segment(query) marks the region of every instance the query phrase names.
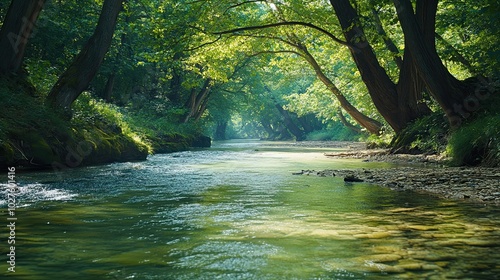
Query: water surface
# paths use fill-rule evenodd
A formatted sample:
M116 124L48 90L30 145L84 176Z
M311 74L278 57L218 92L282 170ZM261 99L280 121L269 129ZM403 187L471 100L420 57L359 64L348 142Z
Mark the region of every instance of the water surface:
M17 173L20 189L16 233L16 273L7 273L7 264L3 262L1 275L15 279L350 279L496 279L500 273L500 211L496 208L436 199L428 196L405 192L397 192L369 184L346 184L340 178L291 175L300 169L387 168L389 164L327 158L322 154L336 149L297 147L289 143L274 143L255 141L229 141L217 143L210 149L152 156L145 162L123 163L75 169L61 174L47 172ZM3 199L0 205L5 218L7 205ZM8 249L6 240L1 247ZM8 236L5 229L1 236Z

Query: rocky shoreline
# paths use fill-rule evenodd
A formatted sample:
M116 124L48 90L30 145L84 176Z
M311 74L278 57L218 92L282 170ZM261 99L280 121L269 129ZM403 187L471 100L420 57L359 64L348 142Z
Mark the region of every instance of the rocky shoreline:
M345 182L365 182L384 186L397 191L413 191L421 193L425 193L442 198L452 199L483 204L500 206L500 168L472 167L446 167L446 158L438 155L426 155L390 154L388 150L370 150L362 149L360 144L351 145L346 152L325 153L325 156L336 158L353 158L365 161L376 161L398 163L406 166L400 167L377 169L331 170L303 170L293 174L298 175L333 176L343 177Z
M320 171L310 170L305 170L293 174L298 175L313 175L326 177L331 176L343 177L345 182L366 182L384 186L397 191L414 191L422 193L427 193L439 197L487 204L500 205L500 170L493 168L466 168L462 167L428 168L399 167L401 168L347 170L324 170Z

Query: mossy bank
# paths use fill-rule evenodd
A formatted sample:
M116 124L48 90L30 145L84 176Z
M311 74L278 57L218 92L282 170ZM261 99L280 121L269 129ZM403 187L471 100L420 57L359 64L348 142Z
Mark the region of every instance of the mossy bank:
M58 170L66 168L117 162L145 160L149 154L156 152L172 152L187 149L193 146L210 146L210 139L196 132L188 132L158 131L154 134L147 134L138 130L126 120L127 115L119 111L117 107L94 99L88 94L84 94L75 104L71 113L56 110L44 105L44 97L38 94L34 88L27 82L20 78L1 78L0 83L0 98L3 102L0 112L0 167L13 166L29 169L51 169Z

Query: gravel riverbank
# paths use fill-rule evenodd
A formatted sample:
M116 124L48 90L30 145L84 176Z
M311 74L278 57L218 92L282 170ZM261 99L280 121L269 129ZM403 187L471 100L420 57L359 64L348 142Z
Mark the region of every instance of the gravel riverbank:
M439 197L500 206L500 168L470 167L446 167L446 158L436 155L419 155L391 154L386 150L369 150L363 149L363 145L358 143L350 143L343 152L325 153L325 156L336 158L354 158L366 161L379 161L403 164L406 167L399 167L380 169L329 170L303 170L293 174L298 175L333 176L343 177L346 182L366 182L388 187L394 190L403 191L413 191L430 194ZM327 146L324 142L322 145Z

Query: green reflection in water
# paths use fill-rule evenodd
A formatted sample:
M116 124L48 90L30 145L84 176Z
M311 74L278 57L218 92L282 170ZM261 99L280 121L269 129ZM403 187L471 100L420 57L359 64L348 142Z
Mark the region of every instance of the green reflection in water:
M292 176L290 170L353 167L387 167L370 165L356 161L333 161L312 150L302 155L300 150L288 148L281 150L252 149L203 151L157 156L144 163L114 165L78 170L73 181L47 184L47 188L67 189L79 195L70 201L33 201L30 206L18 210L16 275L10 279L313 279L462 279L493 278L500 274L499 257L500 237L498 209L436 200L427 196L403 192L394 192L384 188L365 184L346 184L339 178ZM45 175L32 174L33 181Z

